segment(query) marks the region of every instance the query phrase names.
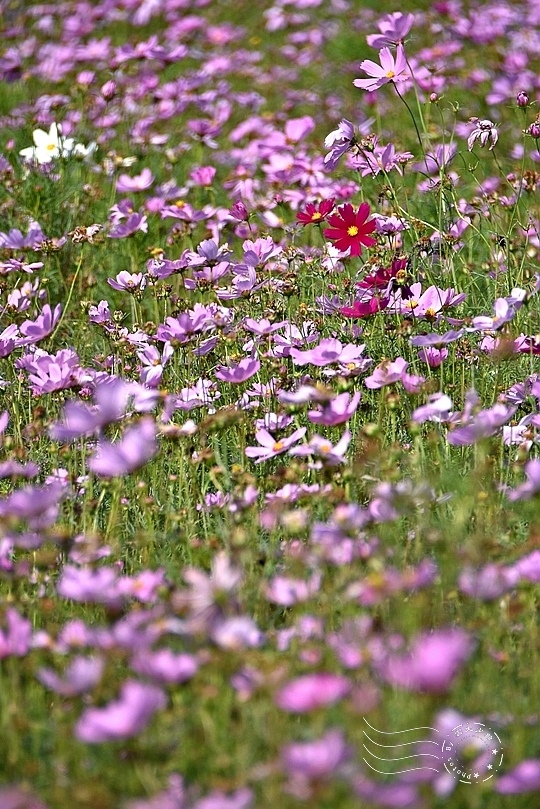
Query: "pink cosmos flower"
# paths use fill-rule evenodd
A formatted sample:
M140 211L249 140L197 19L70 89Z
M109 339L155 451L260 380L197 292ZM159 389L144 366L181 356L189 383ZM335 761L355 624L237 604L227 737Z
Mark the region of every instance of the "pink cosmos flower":
M20 327L20 332L24 335L24 339L18 339L18 345L26 345L38 342L51 334L58 322L62 311L62 305L58 303L53 311L48 303L43 308L42 313L37 317L35 321L27 320L22 323Z
M355 79L353 83L357 87L371 92L378 89L384 85L391 82L395 83L404 81L410 78L403 45L399 44L396 51L396 59L392 54L388 48L382 48L379 53L380 65L370 60L361 61L360 68L373 78L365 79Z
M375 662L376 671L385 681L408 690L439 693L447 691L462 665L472 654L474 646L472 639L465 631L459 628L442 628L431 634L422 634L417 637L410 651L402 656L392 652L384 656L383 659Z
M276 703L282 710L294 713L304 713L337 702L347 695L351 686L349 681L345 676L323 672L319 672L298 677L285 685L277 694Z
M257 373L260 369L260 361L255 358L247 357L237 363L233 363L229 366L219 366L215 374L216 378L222 381L233 383L240 383L249 379Z
M49 668L40 668L37 673L37 677L43 685L61 695L70 697L88 692L95 687L100 680L105 665L101 658L93 657L76 656L68 665L64 677L60 677L55 671Z
M122 174L118 177L116 187L117 192L122 193L128 193L147 190L154 183L154 176L149 168L145 167L142 171L141 174L134 177L130 177L126 174Z
M97 475L108 477L114 477L126 475L137 469L151 459L157 453L156 432L156 426L153 418L144 418L138 424L127 429L121 441L114 443L102 440L98 445L97 452L88 462L89 468Z
M323 404L321 408L317 410L312 410L308 412L308 418L313 423L328 426L335 426L343 423L349 420L355 413L361 398L361 392L357 391L351 398L350 394L346 392L338 395L333 399Z
M284 453L294 444L302 438L306 432L306 428L299 428L290 435L289 437L277 440L265 429L258 430L255 435L256 439L261 446L259 447L246 447L245 454L251 458L257 458L256 463L260 463Z
M345 454L350 442L352 436L349 430L345 430L344 434L335 446L328 440L318 435L312 436L307 444L291 449L290 455L295 456L311 456L319 458L323 460L325 464L330 466L337 465L345 461Z
M312 364L320 367L337 362L345 364L357 360L362 354L365 346L356 346L352 344L343 345L340 341L334 338L323 338L315 348L304 351L294 348L290 349L290 355L295 365L301 365Z
M134 294L137 290L144 290L146 283L146 279L143 273L138 273L132 274L124 270L117 275L115 279L109 278L107 279L107 283L113 288L118 291L126 291Z
M389 14L376 24L381 34L368 35L366 38L368 44L372 47L378 49L400 44L405 38L409 32L414 22L414 15L409 13L396 12Z
M540 759L527 759L522 761L515 767L507 773L499 778L495 787L495 791L502 794L518 794L528 792L538 792L540 789Z
M155 712L164 708L167 700L164 692L157 686L145 684L132 680L128 680L122 685L120 697L102 708L87 708L78 721L75 730L76 737L82 741L93 744L126 739L138 734L147 726Z
M365 379L365 385L370 389L378 389L394 383L401 380L409 363L399 356L395 361L391 362L386 360L379 364L371 375Z

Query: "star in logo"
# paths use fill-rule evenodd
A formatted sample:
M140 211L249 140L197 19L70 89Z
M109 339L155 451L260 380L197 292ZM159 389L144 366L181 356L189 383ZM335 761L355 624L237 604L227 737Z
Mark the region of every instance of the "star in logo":
M493 749L492 751L492 755L496 755L498 752L498 750L497 749Z
M487 764L487 769L491 770L492 768L493 770L493 767L490 763L488 766Z
M474 778L479 778L479 773L477 772L474 773Z

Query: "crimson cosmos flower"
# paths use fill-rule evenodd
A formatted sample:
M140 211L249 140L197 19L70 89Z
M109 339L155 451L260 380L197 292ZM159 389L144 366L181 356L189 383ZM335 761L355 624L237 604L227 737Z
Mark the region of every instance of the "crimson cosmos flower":
M326 219L329 213L333 210L335 203L334 199L322 200L318 205L313 203L306 203L305 210L298 213L296 218L303 226L318 223Z
M374 219L367 221L370 214L370 209L368 203L362 203L356 213L350 203L345 203L337 209L337 211L328 218L328 223L332 226L324 231L325 236L331 241L335 243L335 247L341 251L345 251L350 248L350 256L359 256L362 251L362 245L368 247L375 245L377 240L368 235L375 230L376 224Z
M365 302L358 300L356 300L351 307L342 307L339 312L346 317L357 318L364 318L374 314L387 308L389 301L388 297L380 298L375 296Z

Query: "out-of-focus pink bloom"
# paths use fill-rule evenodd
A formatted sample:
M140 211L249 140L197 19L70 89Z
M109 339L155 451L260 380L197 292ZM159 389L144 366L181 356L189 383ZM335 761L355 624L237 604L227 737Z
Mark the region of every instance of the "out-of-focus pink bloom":
M186 682L194 676L198 669L199 665L197 660L193 655L181 653L175 653L169 649L165 648L154 651L145 651L138 654L131 660L130 667L136 672L150 678L159 684L180 683Z
M447 442L455 446L464 446L469 445L496 434L503 425L510 420L516 411L516 407L509 407L501 403L496 403L492 408L480 411L474 415L467 415L465 410L461 417L465 423L450 430L447 435ZM455 415L460 418L459 414Z
M330 466L337 465L345 461L345 454L352 436L349 430L345 430L344 434L335 446L327 439L318 435L312 436L307 444L291 449L290 455L295 456L311 456L322 459L324 463Z
M452 400L446 395L441 393L437 393L430 396L427 404L419 407L413 412L411 419L415 422L420 424L426 421L442 422L446 420L453 407Z
M447 691L462 665L472 654L474 646L472 639L464 630L457 628L442 628L431 634L421 634L415 641L410 651L403 656L390 651L383 655L382 659L374 661L375 671L387 682L408 690L441 693Z
M278 693L276 697L276 703L283 710L293 713L305 713L336 702L342 699L350 692L351 684L345 676L322 672L301 676L287 683Z
M25 789L14 786L0 787L0 806L4 809L47 809L49 808L33 794Z
M156 426L153 418L143 418L138 424L127 429L121 441L114 443L102 440L98 445L97 452L88 462L88 467L97 475L107 477L114 477L126 475L134 471L154 457L157 451L156 432Z
M32 629L30 621L24 618L14 608L8 608L5 615L7 627L5 631L0 630L0 659L12 656L22 657L26 655L31 647L32 637Z
M495 791L502 794L519 794L527 792L535 792L540 791L540 759L526 759L521 762L514 768L504 775L499 778L495 786Z
M489 563L479 570L467 568L462 571L459 577L459 589L464 593L470 597L482 600L489 601L498 598L513 588L517 583L519 579L519 573L508 568L493 563Z
M190 172L190 177L196 186L209 187L211 186L217 170L211 166L203 166L195 169Z
M126 805L126 809L187 809L186 797L182 778L179 774L174 774L169 777L169 784L167 789L155 795L149 799L140 799L129 801Z
M249 809L253 801L253 792L248 788L241 788L228 795L220 791L214 791L192 804L191 809Z
M164 692L156 686L129 680L122 685L119 699L111 702L103 708L87 708L78 721L75 730L76 737L82 741L91 744L122 740L132 737L145 729L156 711L163 709L166 705L166 697Z
M310 580L294 579L282 576L275 576L269 583L266 589L266 596L268 600L274 603L289 607L297 603L306 601L319 590L321 582L321 574L314 574Z
M69 664L62 679L54 670L46 668L38 669L37 677L43 685L59 694L66 696L73 696L85 693L94 688L100 680L104 667L103 659L96 657L89 658L82 656L76 656Z
M154 183L154 176L149 168L146 167L142 169L141 174L134 177L129 177L129 175L123 174L120 175L117 180L116 187L117 192L122 193L128 193L147 190Z
M283 767L292 780L291 789L296 794L300 789L300 794L310 782L319 783L335 775L341 766L349 761L352 753L351 748L347 745L342 730L330 730L320 738L312 741L291 743L283 747L281 751L281 759Z

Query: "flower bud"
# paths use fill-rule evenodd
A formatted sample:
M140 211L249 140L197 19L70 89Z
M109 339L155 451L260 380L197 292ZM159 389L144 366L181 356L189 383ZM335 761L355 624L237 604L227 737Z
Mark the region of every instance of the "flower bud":
M108 80L101 88L101 93L103 98L107 101L109 101L113 99L117 92L117 84L112 80Z
M517 94L516 99L517 105L522 108L527 107L529 103L529 97L527 93L523 91L521 91Z
M540 122L536 121L529 126L529 127L527 131L529 135L536 139L540 138Z

